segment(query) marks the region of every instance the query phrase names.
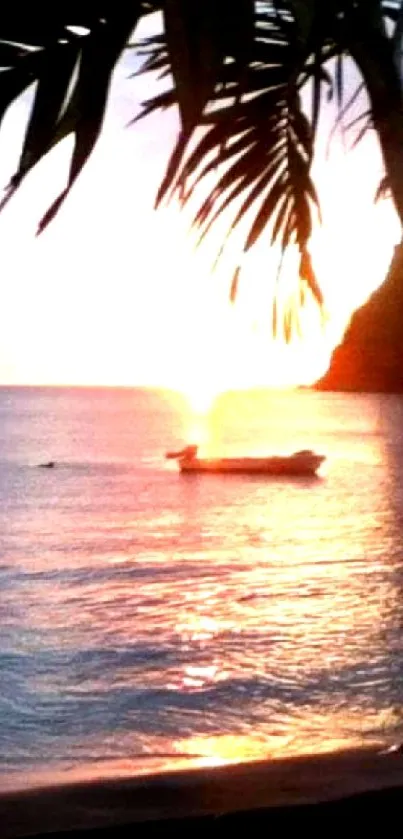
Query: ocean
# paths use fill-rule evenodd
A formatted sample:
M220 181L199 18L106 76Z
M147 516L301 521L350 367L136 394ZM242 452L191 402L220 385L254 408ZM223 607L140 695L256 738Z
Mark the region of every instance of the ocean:
M141 389L11 388L0 388L0 791L62 780L131 775L170 769L335 750L347 746L379 744L382 749L403 740L403 401L399 396L326 394L307 391L255 391L222 395L205 416L195 417L185 398L173 392ZM318 479L272 479L262 476L179 475L175 464L164 459L165 451L188 441L196 424L211 452L250 454L313 448L328 456ZM48 460L56 461L54 470L37 468Z

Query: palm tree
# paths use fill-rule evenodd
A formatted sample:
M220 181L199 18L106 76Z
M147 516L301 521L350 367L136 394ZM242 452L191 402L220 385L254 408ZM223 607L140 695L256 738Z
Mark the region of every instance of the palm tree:
M340 110L345 112L344 69L346 58L354 61L362 77L362 87L368 95L369 109L362 117L362 131L372 128L379 138L385 169L382 191L388 188L403 223L403 99L401 73L401 42L403 30L403 0L189 0L113 0L99 0L97 14L84 4L70 0L45 7L37 4L29 13L0 13L0 120L10 104L33 82L38 83L18 166L2 204L9 198L35 164L62 138L73 132L75 139L67 187L51 206L39 226L40 231L51 221L86 163L101 130L111 76L117 60L133 36L139 19L160 10L163 16L163 33L133 44L145 57L144 71L155 70L172 78L172 87L144 104L144 115L158 108L179 107L181 129L156 201L176 193L185 204L201 182L213 183L198 207L195 219L202 239L222 213L232 211L230 230L246 217L250 220L244 242L244 251L250 249L269 226L272 241L279 241L283 250L292 244L300 250L300 279L321 303L321 292L308 254L313 215L320 207L310 169L324 96L336 96ZM300 92L309 85L312 103L309 116L303 111ZM236 293L237 273L232 286L232 296ZM332 77L329 71L330 61L336 67Z

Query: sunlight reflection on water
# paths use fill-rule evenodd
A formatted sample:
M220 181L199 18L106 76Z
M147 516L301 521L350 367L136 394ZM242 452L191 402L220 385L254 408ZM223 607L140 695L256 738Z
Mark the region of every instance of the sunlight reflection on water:
M185 402L171 395L67 391L63 394L17 391L0 404L0 514L1 549L0 582L0 786L7 784L6 775L33 781L50 764L54 770L87 775L146 771L176 766L210 764L332 749L369 742L391 742L403 734L402 550L403 492L403 403L399 398L339 396L308 393L236 395L222 399L210 415L209 441L216 450L245 453L312 447L328 455L326 474L314 483L213 476L188 480L164 461L164 450L181 444L188 419ZM45 474L33 468L46 449L60 467ZM52 408L52 425L45 425L49 404Z

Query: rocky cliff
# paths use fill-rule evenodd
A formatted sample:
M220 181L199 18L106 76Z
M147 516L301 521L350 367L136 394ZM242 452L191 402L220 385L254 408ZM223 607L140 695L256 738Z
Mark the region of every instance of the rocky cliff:
M323 390L403 393L403 242L396 249L386 280L378 290L374 292L366 303L355 312L341 344L335 349L329 370L316 385L316 389Z

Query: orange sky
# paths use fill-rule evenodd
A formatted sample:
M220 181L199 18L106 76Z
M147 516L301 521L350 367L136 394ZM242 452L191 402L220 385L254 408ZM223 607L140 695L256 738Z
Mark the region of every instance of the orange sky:
M304 314L309 337L292 348L273 346L270 334L270 280L275 274L278 255L262 244L247 261L237 307L231 309L227 301L228 279L224 264L212 278L209 252L195 254L190 240L185 238L185 223L174 206L157 213L152 208L156 189L177 129L175 115L155 115L134 128L124 128L140 101L151 92L146 79L127 79L134 59L126 57L117 70L104 132L96 152L61 214L41 238L34 236L37 221L64 182L68 142L39 167L0 218L0 243L3 269L0 290L0 383L153 384L190 390L201 399L207 392L231 387L308 381L322 373L331 349L352 311L382 279L400 232L390 201L373 206L373 196L380 177L381 159L374 138L370 136L347 156L336 139L327 162L321 149L316 166L325 226L316 232L311 246L316 268L325 293L328 315L325 333L315 313ZM27 107L27 97L10 110L0 142L0 183L5 183L15 160L16 138L20 136ZM285 275L292 285L295 277L295 256L289 255ZM328 111L324 138L335 114Z

